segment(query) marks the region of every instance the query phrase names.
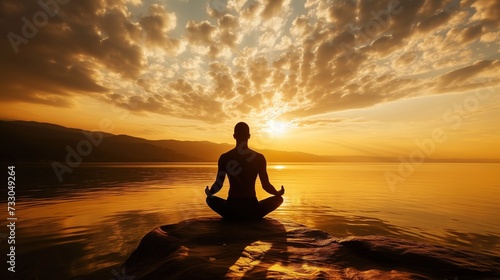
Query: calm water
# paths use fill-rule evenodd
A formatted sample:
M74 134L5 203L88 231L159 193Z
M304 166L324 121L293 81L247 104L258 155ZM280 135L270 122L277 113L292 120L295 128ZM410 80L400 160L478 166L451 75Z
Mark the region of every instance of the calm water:
M64 176L64 181L59 183L50 167L36 165L16 167L17 191L17 266L19 279L66 279L71 278L110 279L145 234L155 227L197 217L216 216L205 204L204 186L212 184L217 168L212 164L100 164L80 166ZM347 163L323 164L295 164L285 163L268 165L271 181L277 188L283 184L286 190L284 204L269 216L278 219L291 221L324 230L336 237L378 235L408 239L491 255L500 255L500 206L498 202L500 195L500 164L421 164L412 176L392 188L388 185L384 176L386 171L397 172L397 164ZM261 200L267 196L258 184L258 196ZM227 183L218 195L227 197ZM4 206L1 214L6 217ZM6 205L4 195L1 204Z

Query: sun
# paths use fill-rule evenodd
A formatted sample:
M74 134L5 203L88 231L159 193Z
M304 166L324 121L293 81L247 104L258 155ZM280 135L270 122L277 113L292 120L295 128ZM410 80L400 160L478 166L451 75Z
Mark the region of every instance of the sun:
M283 135L286 131L287 125L285 122L271 120L267 122L267 130L274 135L279 136L279 135Z

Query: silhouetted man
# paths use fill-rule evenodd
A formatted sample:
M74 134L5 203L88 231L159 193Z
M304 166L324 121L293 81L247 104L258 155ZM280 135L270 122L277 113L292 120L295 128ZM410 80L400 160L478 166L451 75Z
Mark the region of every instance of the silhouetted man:
M218 171L216 179L211 188L207 186L205 190L207 197L206 201L210 208L226 219L233 220L249 220L260 219L280 206L283 201L284 187L279 191L270 183L266 168L267 165L265 157L261 154L249 149L247 144L250 134L249 126L245 122L240 122L235 126L233 136L236 141L236 147L220 156L218 163ZM255 183L258 174L263 188L263 189L274 196L272 196L259 202L256 196ZM227 200L214 196L222 187L226 174L229 179L230 186Z

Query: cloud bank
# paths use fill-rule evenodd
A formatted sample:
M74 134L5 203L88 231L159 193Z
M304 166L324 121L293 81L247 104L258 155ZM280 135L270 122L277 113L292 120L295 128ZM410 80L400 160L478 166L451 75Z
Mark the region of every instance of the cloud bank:
M348 0L324 1L288 1L284 0L183 2L174 7L146 1L108 0L73 1L63 0L28 1L6 0L0 3L0 29L2 34L0 80L0 103L20 102L44 104L57 107L74 106L75 97L83 95L139 113L153 113L213 123L235 118L281 118L289 120L301 120L331 112L367 107L386 102L422 95L451 93L500 84L499 40L500 2L484 0L445 1L421 0L356 1ZM189 8L199 8L203 10L203 18L191 15Z

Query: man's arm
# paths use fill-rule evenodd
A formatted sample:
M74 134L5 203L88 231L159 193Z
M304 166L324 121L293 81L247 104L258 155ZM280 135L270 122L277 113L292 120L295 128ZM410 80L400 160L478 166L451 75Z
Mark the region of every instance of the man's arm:
M282 186L280 191L277 191L274 186L270 183L269 178L267 171L267 164L266 160L264 156L262 156L262 161L261 165L259 169L259 176L261 183L262 186L265 191L273 195L277 195L280 196L284 194L284 187Z
M216 177L216 178L210 189L209 190L208 186L206 187L205 192L207 196L211 196L215 194L222 188L225 178L226 175L225 166L222 161L222 156L221 156L218 161L218 171Z

